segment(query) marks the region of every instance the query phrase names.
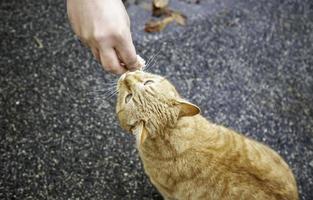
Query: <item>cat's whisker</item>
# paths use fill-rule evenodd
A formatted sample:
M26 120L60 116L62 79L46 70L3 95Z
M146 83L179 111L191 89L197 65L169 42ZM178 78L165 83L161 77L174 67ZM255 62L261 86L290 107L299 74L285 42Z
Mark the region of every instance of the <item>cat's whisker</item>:
M119 77L115 77L117 78L114 78L105 83L102 84L117 84Z
M107 95L109 96L104 97L104 99L108 99L115 95L115 93L116 95L118 91L116 90L114 91L109 94Z
M157 53L156 53L149 59L147 63L144 67L143 70L145 71L149 69L150 68L150 64L155 61L155 58L159 55L161 48L160 48Z
M155 60L151 62L149 66L146 67L146 71L148 71L154 66L157 61L158 60Z
M110 92L118 90L117 89L117 87L112 87L108 89L107 92Z
M117 90L117 88L115 86L114 88L110 88L110 90L108 90L105 92L103 93L105 94L110 93Z
M113 87L112 89L104 91L93 91L87 94L87 95L92 96L104 96L112 92L112 91L116 91L115 90Z
M156 64L157 60L155 60L146 68L146 72L147 71L150 69Z
M115 84L104 84L100 86L102 87L108 87L113 86L117 86L116 82Z
M107 97L107 99L112 97L116 95L117 93L117 91L111 94L111 95Z
M142 69L143 71L146 70L147 67L150 63L154 55L150 57L145 65Z
M106 86L117 85L118 84L117 81L114 81L112 82L101 84L101 86Z
M151 56L148 60L146 64L146 66L150 64L148 63L150 63L152 58L154 58L152 57L155 55Z
M94 90L86 94L86 96L104 96L108 95L112 92L117 90L117 88L115 87L109 87L111 88L107 88L102 90Z
M117 87L117 84L112 84L108 85L102 85L94 89L99 89L97 90L102 89L113 87Z
M118 78L113 79L115 80L110 80L109 82L103 83L105 84L109 84L114 83L112 84L117 84L118 80Z
M151 60L147 65L146 69L150 68L151 67L151 63L152 64L156 61L155 57L156 59L156 55L154 55L154 56Z
M117 88L117 86L112 86L108 87L99 89L92 90L95 92L102 92L110 90Z

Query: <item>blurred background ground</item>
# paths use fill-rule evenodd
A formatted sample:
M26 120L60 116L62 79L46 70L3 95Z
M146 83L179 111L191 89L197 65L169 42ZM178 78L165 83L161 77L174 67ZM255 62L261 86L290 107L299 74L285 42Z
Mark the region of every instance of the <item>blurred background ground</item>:
M134 145L134 138L120 130L114 112L115 98L104 99L106 84L112 82L118 78L104 72L94 60L88 49L84 48L74 36L68 24L64 0L32 1L2 0L0 4L0 35L1 41L0 56L0 199L162 199L156 190L152 187L144 173ZM151 13L146 9L143 1L129 2L128 9L132 22L133 37L138 53L148 60L156 54L155 63L149 71L167 76L177 87L183 96L201 107L203 114L212 121L232 128L269 145L284 157L293 170L298 183L301 200L313 200L313 26L313 1L309 0L296 1L286 0L273 1L267 0L250 1L246 0L200 0L198 4L187 0L171 0L171 7L183 12L188 18L187 27L179 27L173 24L166 28L162 33L148 34L143 31L145 22L150 18Z

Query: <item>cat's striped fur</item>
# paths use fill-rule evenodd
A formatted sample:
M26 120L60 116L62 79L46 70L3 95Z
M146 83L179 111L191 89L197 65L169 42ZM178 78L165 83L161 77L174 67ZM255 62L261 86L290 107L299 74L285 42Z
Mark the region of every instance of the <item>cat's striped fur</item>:
M117 107L117 113L122 127L127 130L137 135L137 146L146 172L152 183L166 199L189 200L189 199L232 200L242 199L249 200L297 200L298 196L296 182L292 173L288 166L278 154L267 146L243 136L227 128L211 123L201 116L197 107L181 99L174 87L162 77L138 71L136 72L128 73L121 77L118 84L119 93ZM125 103L125 99L128 94L133 96Z

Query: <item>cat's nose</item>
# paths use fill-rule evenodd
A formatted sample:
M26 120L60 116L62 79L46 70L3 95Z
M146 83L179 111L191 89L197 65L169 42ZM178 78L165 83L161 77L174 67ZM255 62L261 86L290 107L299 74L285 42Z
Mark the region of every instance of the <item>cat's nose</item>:
M141 78L137 75L136 74L135 72L130 72L125 75L125 77L124 82L128 88L134 91L139 90L143 90L144 88L144 86L143 86Z
M133 72L130 72L126 74L124 80L125 84L129 87L130 87L130 88L138 82L137 78L133 75Z

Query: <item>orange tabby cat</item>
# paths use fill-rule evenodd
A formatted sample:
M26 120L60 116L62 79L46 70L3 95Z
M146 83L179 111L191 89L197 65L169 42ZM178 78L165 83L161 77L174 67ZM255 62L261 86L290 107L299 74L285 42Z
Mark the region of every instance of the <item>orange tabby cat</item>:
M137 147L146 172L152 183L166 199L189 200L193 199L228 200L244 199L249 200L297 200L298 196L296 182L292 173L288 166L278 154L268 147L260 143L247 138L227 128L211 123L201 116L199 108L181 98L172 84L160 76L140 71L125 73L118 81L118 93L117 114L122 128L136 135Z

